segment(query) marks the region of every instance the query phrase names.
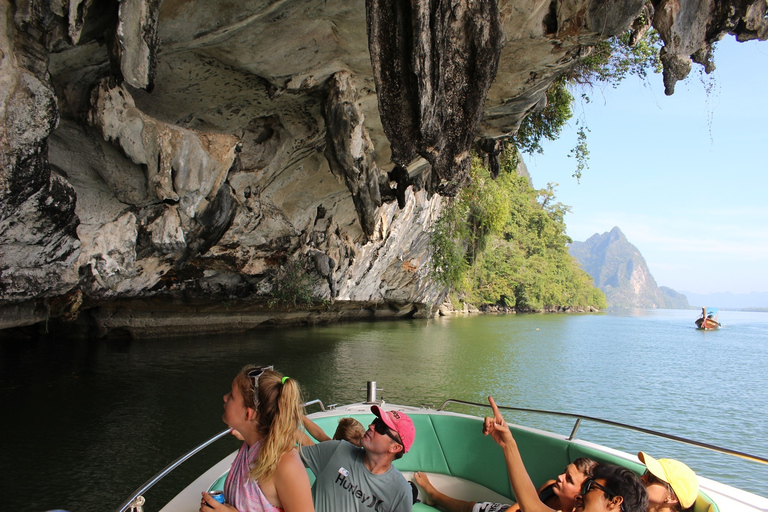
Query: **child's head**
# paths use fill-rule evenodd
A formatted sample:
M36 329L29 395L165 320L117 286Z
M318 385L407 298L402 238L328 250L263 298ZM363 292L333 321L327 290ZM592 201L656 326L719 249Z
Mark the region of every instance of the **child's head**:
M261 477L268 479L273 473L281 456L285 453L293 449L297 432L303 416L303 411L300 387L295 380L283 376L269 367L261 367L250 365L243 368L235 379L243 394L246 406L255 410L254 428L259 435L261 446L259 456L251 472L251 476L255 480Z
M350 417L340 418L336 431L333 436L333 440L345 440L357 446L361 446L362 439L365 433L365 427L357 420Z

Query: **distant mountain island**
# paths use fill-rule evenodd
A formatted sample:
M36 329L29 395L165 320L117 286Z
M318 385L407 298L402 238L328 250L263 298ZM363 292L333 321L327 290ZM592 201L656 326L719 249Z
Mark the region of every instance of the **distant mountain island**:
M618 227L614 227L610 232L594 235L583 242L573 242L569 247L569 252L579 263L584 270L592 276L596 286L604 292L609 307L663 308L668 309L690 309L686 296L668 287L659 287L651 274L643 257L637 248L630 243Z

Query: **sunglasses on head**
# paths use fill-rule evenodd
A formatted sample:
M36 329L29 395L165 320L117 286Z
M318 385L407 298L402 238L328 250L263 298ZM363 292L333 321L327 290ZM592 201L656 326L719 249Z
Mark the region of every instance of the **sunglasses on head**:
M393 434L391 430L384 422L384 421L377 417L372 423L374 427L375 432L381 435L385 435L389 437L394 441L399 444L403 444L399 437L395 434Z
M255 389L258 388L258 382L259 378L265 371L269 370L273 370L273 365L267 366L259 366L252 369L247 373L247 377L248 377L252 385Z
M616 497L617 495L608 489L604 486L598 483L593 479L587 479L583 485L581 492L582 496L586 495L593 488L601 490L607 495L609 499Z

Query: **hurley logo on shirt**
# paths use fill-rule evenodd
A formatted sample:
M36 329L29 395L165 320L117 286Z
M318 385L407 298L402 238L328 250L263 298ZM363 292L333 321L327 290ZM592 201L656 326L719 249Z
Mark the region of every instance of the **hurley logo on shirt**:
M348 480L348 470L342 467L337 474L335 482L355 498L360 500L361 504L378 512L380 512L380 508L383 503L383 500L378 498L374 495L369 495L365 493L360 489L358 484L354 484Z

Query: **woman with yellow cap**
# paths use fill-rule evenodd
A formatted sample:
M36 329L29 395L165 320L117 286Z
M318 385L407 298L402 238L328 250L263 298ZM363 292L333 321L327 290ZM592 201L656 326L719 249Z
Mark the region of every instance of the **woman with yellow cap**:
M684 463L671 459L655 459L643 452L638 452L638 459L646 465L646 472L641 476L648 495L649 503L648 512L660 512L666 510L673 512L683 511L692 507L696 500L699 486L696 474Z

